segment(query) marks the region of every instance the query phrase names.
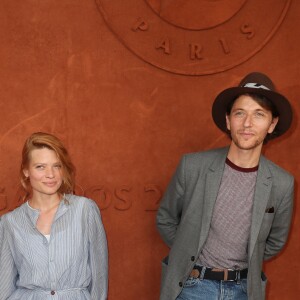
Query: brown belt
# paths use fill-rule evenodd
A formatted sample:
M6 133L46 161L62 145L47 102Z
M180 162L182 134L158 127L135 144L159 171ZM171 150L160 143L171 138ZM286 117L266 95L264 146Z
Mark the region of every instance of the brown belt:
M206 268L204 274L203 279L215 280L224 281L238 281L241 279L247 279L248 269L237 270L229 269L228 269ZM204 268L201 266L195 265L191 273L190 272L190 277L197 278L199 278L202 270Z

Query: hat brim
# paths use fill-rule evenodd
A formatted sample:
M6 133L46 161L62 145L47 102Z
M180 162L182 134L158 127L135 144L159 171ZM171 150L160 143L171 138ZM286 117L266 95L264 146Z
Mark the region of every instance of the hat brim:
M293 116L292 109L288 100L282 95L276 92L264 89L259 88L239 87L233 87L225 90L220 93L216 98L213 104L212 109L212 116L215 123L223 132L228 132L226 122L226 110L230 102L237 98L239 95L250 93L264 96L270 100L275 106L279 114L279 120L275 128L276 132L275 138L283 134L290 128L292 121Z

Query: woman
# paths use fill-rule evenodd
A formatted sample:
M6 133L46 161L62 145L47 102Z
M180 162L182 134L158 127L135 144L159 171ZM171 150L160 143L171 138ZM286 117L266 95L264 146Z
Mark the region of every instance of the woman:
M0 300L15 299L33 300L56 299L71 300L82 299L103 300L107 298L107 277L108 267L106 235L101 220L99 209L93 201L83 197L72 195L74 184L74 168L67 151L60 140L56 137L50 134L38 132L33 134L27 139L23 148L20 174L22 185L27 193L25 203L13 211L2 216L0 226Z

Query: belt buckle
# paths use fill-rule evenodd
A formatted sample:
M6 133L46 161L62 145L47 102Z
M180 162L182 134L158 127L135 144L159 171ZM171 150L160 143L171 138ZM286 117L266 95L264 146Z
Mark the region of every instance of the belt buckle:
M232 271L237 271L233 269L215 269L215 268L211 270L214 272L222 272L223 274L223 279L220 280L230 282L236 281L236 277L235 279L229 279L228 276L229 274L228 273Z
M223 281L232 282L237 282L235 283L240 284L240 271L242 270L238 269L224 269L224 276ZM231 271L235 272L235 278L233 279L228 279L228 272L232 272Z
M240 279L241 273L240 275L241 270L239 269L224 269L224 277L223 281L233 282L237 282L235 283L240 284L241 278ZM235 278L233 279L228 279L228 272L230 271L234 271L235 273Z
M223 281L232 282L237 282L235 283L240 284L240 274L241 270L239 269L225 269L223 270L224 274ZM235 278L233 279L228 279L228 272L233 272L231 271L235 272Z
M228 272L231 271L236 271L232 269L225 269L223 270L224 274L223 281L228 281L231 282L236 280L234 279L228 279Z

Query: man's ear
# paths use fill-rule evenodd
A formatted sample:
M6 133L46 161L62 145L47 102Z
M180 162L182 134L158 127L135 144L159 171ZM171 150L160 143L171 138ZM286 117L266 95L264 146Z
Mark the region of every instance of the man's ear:
M229 117L226 113L225 118L226 116L226 126L229 131L230 131L230 122Z
M279 120L279 117L275 117L277 118L273 118L268 130L268 133L271 134L274 130Z

